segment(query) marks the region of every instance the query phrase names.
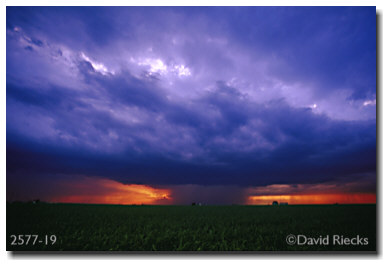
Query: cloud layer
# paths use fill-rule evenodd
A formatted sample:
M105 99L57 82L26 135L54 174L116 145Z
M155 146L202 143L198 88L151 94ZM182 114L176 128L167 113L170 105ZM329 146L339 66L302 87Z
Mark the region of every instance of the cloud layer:
M371 186L375 185L376 157L376 26L375 7L349 8L222 8L139 8L7 7L7 180L25 175L36 178L44 174L63 174L107 178L128 184L221 186L244 187L278 184L345 183L365 173Z

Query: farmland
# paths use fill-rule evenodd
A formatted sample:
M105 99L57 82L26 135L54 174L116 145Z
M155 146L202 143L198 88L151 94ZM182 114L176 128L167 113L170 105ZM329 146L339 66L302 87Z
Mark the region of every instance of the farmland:
M7 203L7 250L18 251L42 250L69 251L308 251L332 251L336 250L349 251L376 251L376 205L300 205L276 206L145 206L107 205ZM319 245L289 245L285 239L290 234L316 238L330 236L330 243ZM368 244L352 245L348 240L357 236L367 238ZM347 239L344 245L331 243L333 235ZM25 235L37 235L38 239L34 245L30 240L26 246ZM13 241L12 235L22 235L24 242ZM55 235L55 243L50 243L50 235Z

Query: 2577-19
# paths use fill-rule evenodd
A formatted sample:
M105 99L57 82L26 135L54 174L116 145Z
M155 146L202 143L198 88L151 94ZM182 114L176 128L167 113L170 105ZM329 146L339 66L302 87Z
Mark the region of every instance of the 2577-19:
M41 236L34 234L28 234L26 235L10 235L11 241L11 245L13 246L34 245L38 244L49 245L53 245L56 243L57 239L56 235L45 235Z

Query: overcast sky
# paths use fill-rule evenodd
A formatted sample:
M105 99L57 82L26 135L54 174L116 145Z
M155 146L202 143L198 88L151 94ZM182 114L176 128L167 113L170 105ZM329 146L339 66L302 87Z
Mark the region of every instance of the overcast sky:
M313 7L165 8L121 7L117 8L31 7L7 7L7 192L20 199L27 189L42 196L56 188L56 181L83 181L90 184L105 178L120 183L172 189L172 198L183 201L188 193L210 196L204 200L226 203L242 201L243 189L273 189L271 185L287 185L291 191L298 185L332 185L349 192L376 192L376 7Z

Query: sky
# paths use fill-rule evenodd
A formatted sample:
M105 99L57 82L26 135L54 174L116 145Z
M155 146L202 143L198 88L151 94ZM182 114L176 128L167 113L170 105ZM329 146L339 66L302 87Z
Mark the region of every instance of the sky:
M274 200L296 204L348 203L376 203L376 7L7 7L6 65L7 201L38 199L51 202L134 204L190 204L195 201L210 204L270 204Z

